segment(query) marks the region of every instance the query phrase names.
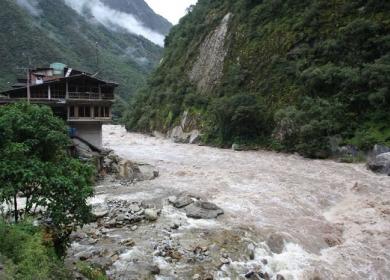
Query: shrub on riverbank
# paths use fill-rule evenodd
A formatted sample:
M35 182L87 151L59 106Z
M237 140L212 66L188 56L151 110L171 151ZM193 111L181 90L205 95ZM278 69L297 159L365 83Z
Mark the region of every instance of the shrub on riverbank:
M49 240L45 240L43 231L38 227L33 226L30 222L26 221L19 224L9 224L0 219L0 262L4 268L2 269L4 279L15 280L37 279L42 280L57 279L55 280L71 279L70 273L64 266L62 262L55 253L54 246Z

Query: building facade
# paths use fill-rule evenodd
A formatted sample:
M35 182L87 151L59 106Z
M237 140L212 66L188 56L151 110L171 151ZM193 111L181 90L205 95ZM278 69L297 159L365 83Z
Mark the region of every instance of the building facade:
M19 79L12 89L1 93L0 104L6 104L26 100L31 103L38 104L44 104L51 107L55 115L65 120L68 124L70 128L72 136L78 137L97 147L102 147L102 125L112 121L112 105L115 99L114 92L118 84L101 80L87 73L76 70L59 63L55 63L48 68L38 68L33 70L29 70L26 79Z

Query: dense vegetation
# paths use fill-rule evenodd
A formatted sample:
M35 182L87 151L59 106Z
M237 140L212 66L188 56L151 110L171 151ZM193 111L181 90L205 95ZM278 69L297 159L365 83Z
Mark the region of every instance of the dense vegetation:
M188 110L199 120L197 125L203 132L203 142L225 146L230 145L234 142L247 143L288 151L297 151L310 157L328 157L331 152L331 142L337 145L352 144L361 149L369 149L375 143L390 144L390 2L379 0L364 1L360 0L240 0L200 0L172 31L166 40L166 48L163 62L134 101L126 119L127 128L144 131L159 130L165 132L177 124L183 111ZM188 75L199 53L199 47L206 36L211 33L229 11L233 13L226 44L228 52L224 62L223 79L206 94L200 94L189 81Z
M53 62L63 62L71 67L93 73L99 70L100 77L117 82L122 86L118 89L119 101L125 100L140 87L145 84L145 77L155 66L161 58L162 51L160 47L141 37L122 32L114 32L104 27L79 15L61 0L54 1L46 0L37 1L40 14L35 17L17 5L14 0L1 0L0 5L0 39L1 43L0 52L0 91L8 89L15 81L17 77L24 77L24 72L17 67L46 67ZM97 61L97 52L96 43L98 43L98 53L99 61ZM116 112L120 112L119 108Z
M56 279L60 280L67 279L71 279L70 273L64 268L63 263L55 253L52 242L49 240L45 239L45 235L41 228L34 226L28 221L15 225L11 225L6 223L0 219L0 263L4 267L0 272L0 279L5 280L17 280L38 279L43 280Z
M24 103L20 103L0 107L0 208L2 215L0 219L0 261L5 267L6 279L68 279L66 271L60 261L60 257L64 255L69 240L69 236L72 231L90 221L90 208L87 204L87 199L93 195L93 168L89 165L71 157L68 152L70 142L65 124L62 120L54 116L50 108L45 106L31 105ZM41 226L32 226L31 219L39 219ZM14 225L5 222L13 220Z

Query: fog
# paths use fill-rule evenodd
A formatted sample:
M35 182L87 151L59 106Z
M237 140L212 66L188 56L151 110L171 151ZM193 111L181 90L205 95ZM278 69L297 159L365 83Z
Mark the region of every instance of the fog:
M22 7L32 15L34 16L38 16L40 15L42 11L38 8L38 4L37 0L16 0L16 3L20 6Z
M165 45L164 44L164 37L163 35L144 26L142 22L138 21L133 15L117 11L112 9L105 5L99 0L65 0L65 3L75 10L80 14L90 13L97 21L104 25L108 28L112 29L116 29L118 26L126 30L131 33L135 34L140 35L161 46ZM19 0L22 1L27 1L25 0Z

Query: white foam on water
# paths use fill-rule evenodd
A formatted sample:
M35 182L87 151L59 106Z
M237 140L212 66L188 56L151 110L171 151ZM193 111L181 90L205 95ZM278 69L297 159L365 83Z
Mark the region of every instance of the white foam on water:
M122 271L122 272L127 270L130 264L132 264L133 259L136 259L143 255L143 251L142 248L139 248L136 246L131 249L126 251L120 255L119 254L119 258L113 265L116 271Z
M247 261L231 263L242 273L246 273L248 268L259 264L262 258L269 260L265 267L273 277L280 272L287 279L310 279L314 274L326 279L390 279L389 243L390 222L389 218L390 204L390 177L377 175L367 170L363 164L345 164L327 160L311 160L292 155L262 151L236 152L208 147L173 143L167 139L155 138L140 134L126 132L123 126L103 126L103 141L119 155L130 160L145 162L156 166L161 171L161 175L150 183L150 190L145 196L152 198L168 197L174 193L191 193L215 203L225 211L225 215L215 220L202 220L188 219L182 209L163 211L162 218L184 220L179 230L181 234L194 229L212 229L216 227L224 229L250 229L252 235L258 231L259 239L255 241L260 243L264 232L285 232L295 243L286 244L285 250L280 254L272 254L266 246L258 243L255 262ZM329 249L325 239L329 236L336 241L336 245ZM226 275L222 273L219 279L226 279ZM357 183L359 188L353 189ZM222 268L228 270L229 265Z
M286 243L283 252L279 254L273 254L265 243L257 244L255 251L255 257L253 260L245 261L233 261L228 265L224 265L222 269L225 275L219 274L217 278L219 280L233 279L230 277L237 277L237 275L243 276L250 271L256 271L266 273L268 273L272 280L276 279L278 274L282 275L287 280L300 280L304 279L306 270L312 266L314 260L318 260L318 256L306 252L302 247L297 244L291 243ZM268 261L266 265L261 263L264 260Z

